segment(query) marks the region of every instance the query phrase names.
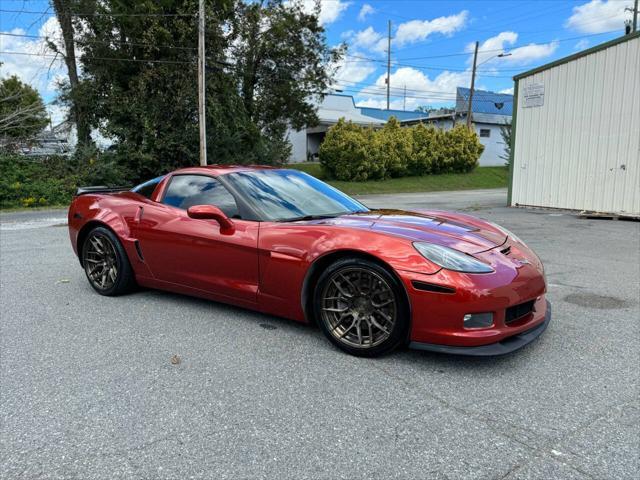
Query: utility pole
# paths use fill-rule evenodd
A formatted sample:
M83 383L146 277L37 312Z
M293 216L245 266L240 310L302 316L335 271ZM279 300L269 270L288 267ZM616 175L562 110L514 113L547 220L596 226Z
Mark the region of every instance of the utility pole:
M199 0L198 36L198 109L199 125L200 147L200 166L207 166L206 137L205 97L205 9L204 0Z
M387 86L387 110L391 109L390 108L390 78L391 56L391 19L388 22L388 33L387 66L387 76L386 80Z
M474 88L476 72L477 58L479 43L477 40L475 44L474 56L471 83L471 85L468 102L467 121L467 128L471 130L472 118L472 107Z
M403 111L406 111L406 83L404 86L403 104Z

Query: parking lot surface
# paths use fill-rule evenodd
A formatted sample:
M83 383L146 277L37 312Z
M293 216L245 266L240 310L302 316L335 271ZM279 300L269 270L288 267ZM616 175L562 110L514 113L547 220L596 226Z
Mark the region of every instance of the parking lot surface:
M0 224L0 478L155 479L221 478L336 479L488 479L593 478L632 479L639 478L639 347L640 223L581 219L567 212L505 208L505 190L487 191L369 196L360 198L371 207L439 208L465 211L495 221L517 234L537 252L545 264L553 313L551 325L539 340L510 356L495 358L466 358L404 350L379 359L357 359L335 350L316 328L196 298L148 290L117 298L101 297L91 289L69 245L64 211L1 214Z

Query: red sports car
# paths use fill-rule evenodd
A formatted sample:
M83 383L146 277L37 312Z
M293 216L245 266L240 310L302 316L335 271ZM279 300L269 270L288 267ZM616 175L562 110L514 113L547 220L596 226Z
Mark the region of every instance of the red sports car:
M467 355L497 355L511 352L539 337L550 321L550 307L545 298L546 285L543 267L537 256L516 236L494 224L465 214L440 211L373 210L321 181L300 171L265 167L211 166L181 169L128 190L90 187L79 190L69 209L70 240L92 287L102 295L121 295L137 285L198 296L304 322L316 322L331 342L351 355L376 356L408 343L411 348Z

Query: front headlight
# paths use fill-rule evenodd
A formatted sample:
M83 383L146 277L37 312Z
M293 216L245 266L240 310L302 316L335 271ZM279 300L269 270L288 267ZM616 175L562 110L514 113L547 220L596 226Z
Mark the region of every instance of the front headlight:
M413 245L420 254L432 262L446 269L460 272L471 273L490 273L494 271L490 266L468 255L453 249L439 245L423 242L414 242Z

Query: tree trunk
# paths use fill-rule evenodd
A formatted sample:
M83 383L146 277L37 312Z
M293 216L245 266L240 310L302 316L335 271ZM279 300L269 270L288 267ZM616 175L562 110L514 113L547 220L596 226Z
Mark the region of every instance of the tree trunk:
M247 40L248 46L245 59L245 70L243 73L242 94L245 110L250 118L255 121L254 102L255 89L257 81L257 69L259 62L260 49L259 42L259 34L260 10L255 7L247 13L250 24L250 32Z
M52 2L61 28L65 49L64 59L67 67L71 91L72 104L71 113L77 129L78 145L80 147L88 146L92 143L91 134L91 129L87 117L87 113L79 100L79 81L76 62L74 32L71 5L70 0L53 0Z

